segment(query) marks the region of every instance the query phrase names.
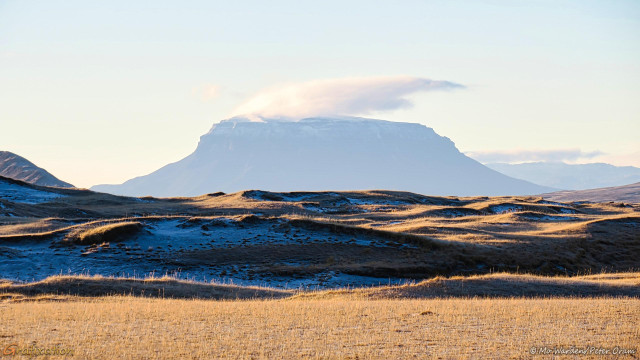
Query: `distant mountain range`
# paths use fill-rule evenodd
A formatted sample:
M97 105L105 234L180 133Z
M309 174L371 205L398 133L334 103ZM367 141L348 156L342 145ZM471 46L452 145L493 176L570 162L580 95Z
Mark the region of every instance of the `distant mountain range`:
M74 186L66 182L60 180L45 170L39 167L22 157L11 152L5 151L0 151L0 176L17 180L25 181L25 182L37 185L44 186L65 187L69 188Z
M560 191L542 195L545 199L563 202L585 201L598 202L611 202L640 203L640 183L631 184L622 186L593 189L574 191Z
M92 190L121 195L140 196L190 196L219 191L232 192L248 189L279 191L363 190L374 189L400 190L432 195L509 195L540 194L554 189L504 175L485 166L461 153L450 139L439 135L425 125L349 117L318 117L289 122L266 119L262 122L252 122L244 118L238 117L218 122L202 137L195 152L180 161L168 165L148 175L135 178L118 185L96 185Z
M485 165L506 175L516 178L526 180L534 183L559 189L570 190L581 190L608 187L625 185L637 182L640 182L640 168L629 166L620 167L602 163L578 164L568 164L561 162L536 162L532 163L513 164L501 163L490 163Z

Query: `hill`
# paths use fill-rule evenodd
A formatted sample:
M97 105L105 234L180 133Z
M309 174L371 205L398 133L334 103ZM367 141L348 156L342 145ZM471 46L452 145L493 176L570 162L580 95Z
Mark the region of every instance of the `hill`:
M512 164L504 163L489 163L485 165L508 176L533 182L534 183L559 189L570 190L581 190L624 185L640 181L640 168L629 166L618 166L602 163L578 164L568 164L561 162L535 162L531 163Z
M72 187L74 186L57 178L44 169L37 166L23 157L7 151L0 151L0 176L23 181L33 184L43 186L67 187Z
M96 274L106 276L140 276L168 274L182 279L285 288L325 288L401 283L437 276L485 274L498 271L553 275L576 275L605 271L623 272L638 269L640 206L634 205L554 202L537 197L440 197L393 191L270 192L257 190L179 198L123 197L83 190L39 187L22 182L0 178L0 273L10 280L33 281L60 274Z
M637 183L621 186L574 191L561 191L544 194L542 196L547 199L555 201L572 202L580 201L603 202L615 202L640 203L640 182Z

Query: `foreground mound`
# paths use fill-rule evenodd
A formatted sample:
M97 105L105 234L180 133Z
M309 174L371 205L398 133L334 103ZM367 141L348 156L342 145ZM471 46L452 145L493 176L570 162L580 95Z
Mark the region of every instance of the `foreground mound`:
M123 295L141 297L208 299L222 300L229 299L280 298L291 295L291 292L267 288L255 287L242 287L229 284L216 284L178 280L168 277L143 279L125 278L117 278L97 276L53 276L41 281L30 283L14 283L7 281L0 282L0 297L10 300L14 298L21 299L25 296L38 298L47 295L66 295L88 297Z
M640 297L640 273L603 274L599 275L568 277L548 277L520 274L499 273L489 275L445 278L439 277L412 284L372 288L341 290L332 290L310 293L298 294L296 298L306 298L359 297L379 299L390 298L437 298L460 297L589 297L612 296Z
M0 297L9 300L36 299L47 299L47 295L93 297L120 295L142 297L211 299L215 300L234 299L278 299L282 298L297 299L359 298L380 299L414 298L487 297L507 298L514 297L596 297L611 296L640 297L640 273L607 274L571 277L546 277L521 274L498 273L490 275L446 278L438 277L413 284L362 288L319 291L298 291L284 290L262 287L246 287L227 284L208 283L179 280L169 277L144 279L77 276L54 276L38 282L28 283L16 283L5 281L0 283Z

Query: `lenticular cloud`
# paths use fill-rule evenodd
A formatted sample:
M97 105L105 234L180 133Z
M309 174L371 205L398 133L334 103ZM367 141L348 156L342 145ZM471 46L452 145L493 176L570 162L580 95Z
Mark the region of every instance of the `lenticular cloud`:
M465 87L456 83L445 81L438 81L422 78L403 76L395 77L349 78L338 79L318 80L303 83L289 84L268 89L259 93L241 105L233 112L231 116L245 116L258 121L262 118L277 119L295 121L306 117L340 115L366 115L376 111L392 110L410 107L414 105L405 97L413 93L425 91L448 90Z

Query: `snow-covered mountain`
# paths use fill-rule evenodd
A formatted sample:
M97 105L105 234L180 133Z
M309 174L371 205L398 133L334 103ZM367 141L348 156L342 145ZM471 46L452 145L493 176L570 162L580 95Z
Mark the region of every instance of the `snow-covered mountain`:
M73 185L60 180L45 170L35 165L26 159L11 152L5 151L0 151L0 176L23 181L33 184L43 186L69 187L73 187Z
M561 162L535 162L533 163L512 164L504 163L491 163L485 165L495 170L512 177L529 181L542 185L568 190L582 190L626 185L631 183L640 182L640 168L629 166L618 166L602 163L576 164L568 164Z
M148 175L135 178L120 185L96 185L91 190L125 195L190 196L219 191L232 192L247 189L258 189L274 191L383 189L408 191L432 195L490 195L535 194L551 191L550 188L511 178L495 171L462 154L448 138L440 136L425 125L349 117L309 118L294 122L263 119L259 122L252 122L245 118L236 117L216 123L209 132L201 137L196 151L180 161L167 165Z

